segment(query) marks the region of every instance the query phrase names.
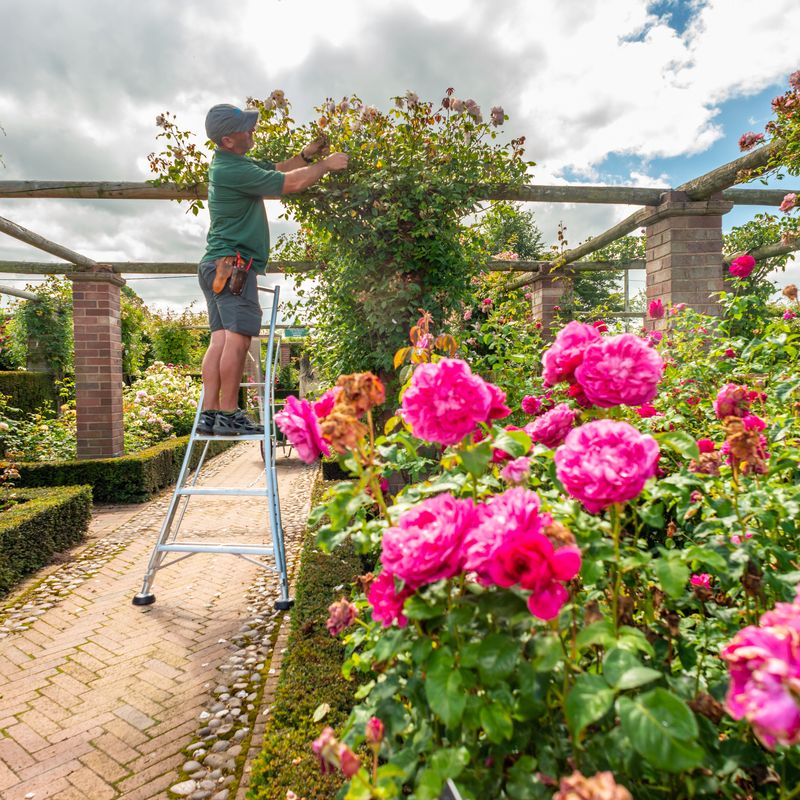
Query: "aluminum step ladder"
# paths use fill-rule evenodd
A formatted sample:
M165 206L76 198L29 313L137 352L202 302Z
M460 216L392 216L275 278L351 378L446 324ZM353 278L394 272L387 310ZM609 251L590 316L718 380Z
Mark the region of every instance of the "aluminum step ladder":
M133 597L132 604L144 607L155 602L152 586L157 572L197 553L232 554L264 568L273 569L278 572L280 593L275 605L276 609L286 610L292 607L294 601L289 598L288 578L276 470L276 442L273 416L274 402L274 371L278 359L273 357L280 287L267 288L259 286L259 291L271 294L272 298L262 381L240 384L240 388L260 388L258 402L264 433L255 435L221 436L198 434L197 428L202 408L203 392L201 394L188 444L174 492L147 567L141 591ZM267 519L271 534L271 545L257 544L178 542L177 535L191 498L196 496L264 497L267 507ZM240 488L199 486L198 482L211 441L260 441L264 462L265 486ZM202 451L190 483L191 461L195 446L202 444ZM272 562L257 558L270 556ZM169 554L175 555L166 561Z

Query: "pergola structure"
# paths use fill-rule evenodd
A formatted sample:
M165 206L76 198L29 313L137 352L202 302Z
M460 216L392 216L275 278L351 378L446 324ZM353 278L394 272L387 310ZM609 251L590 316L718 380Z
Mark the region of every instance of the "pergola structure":
M649 299L661 298L666 304L686 303L704 314L717 314L720 307L712 296L723 289L726 260L723 250L722 216L736 205L779 205L788 190L732 189L740 173L766 166L774 147L774 142L674 189L609 186L526 186L514 191L485 191L483 199L527 202L625 204L641 208L613 227L551 261L490 261L485 269L525 273L507 285L508 290L530 285L533 315L549 326L564 288L560 280L582 270L646 269L646 294ZM0 273L65 274L73 283L75 370L79 458L115 457L123 454L122 401L122 354L120 330L120 290L126 274L194 274L196 263L152 263L130 262L99 263L0 217L0 231L67 262L0 261ZM188 192L172 186L137 183L30 181L0 181L0 199L47 198L95 199L205 199L205 185ZM642 226L646 231L646 256L644 261L616 262L590 262L580 260ZM758 261L800 249L800 242L771 244L751 253ZM310 262L271 261L267 271L280 274L288 265L297 270L312 270L317 266ZM666 325L666 320L648 320L646 324L652 328Z

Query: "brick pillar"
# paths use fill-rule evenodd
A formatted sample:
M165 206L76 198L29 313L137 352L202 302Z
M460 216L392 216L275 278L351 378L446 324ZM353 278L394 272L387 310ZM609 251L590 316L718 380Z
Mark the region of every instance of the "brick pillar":
M116 457L124 454L123 439L122 391L123 384L120 314L120 287L126 282L108 268L99 265L92 272L74 273L69 276L73 282L73 302L75 361L75 380L77 415L77 454L79 459Z
M530 287L532 316L536 320L540 321L546 334L552 333L551 329L555 318L555 307L560 305L562 297L569 286L568 282L565 280L568 274L564 268L558 268L558 278L555 277L555 271L545 272L545 267Z
M684 192L665 192L659 206L649 207L652 214L646 222L646 301L661 299L665 306L683 303L701 313L718 315L720 311L718 299L709 295L723 290L723 261L722 216L732 208L732 203L716 199L692 202ZM668 316L660 320L645 319L647 329L665 329L668 324Z

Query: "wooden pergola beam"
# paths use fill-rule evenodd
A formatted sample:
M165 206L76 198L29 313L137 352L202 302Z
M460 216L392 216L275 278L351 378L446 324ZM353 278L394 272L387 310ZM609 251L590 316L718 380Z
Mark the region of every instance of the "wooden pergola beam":
M0 181L0 199L125 199L150 200L207 199L207 186L201 185L192 190L180 190L169 184L158 186L140 182L22 181ZM597 186L585 185L527 185L514 190L486 189L481 199L532 202L588 204L621 204L645 206L658 204L661 196L669 188L657 187ZM738 205L778 206L787 192L800 190L780 189L728 189L723 191L723 198Z

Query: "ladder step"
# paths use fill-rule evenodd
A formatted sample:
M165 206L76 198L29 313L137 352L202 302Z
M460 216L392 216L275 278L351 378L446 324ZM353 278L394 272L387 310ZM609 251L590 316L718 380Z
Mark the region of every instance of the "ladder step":
M240 496L267 497L267 487L248 488L202 487L194 487L192 488L186 488L176 489L176 494L184 496Z
M194 434L193 437L194 441L226 441L230 442L245 441L263 441L266 435L262 434L236 435L218 435Z
M211 544L193 543L171 543L167 544L157 544L157 550L163 552L192 553L212 553L227 554L250 555L273 555L274 551L271 546L257 545Z

